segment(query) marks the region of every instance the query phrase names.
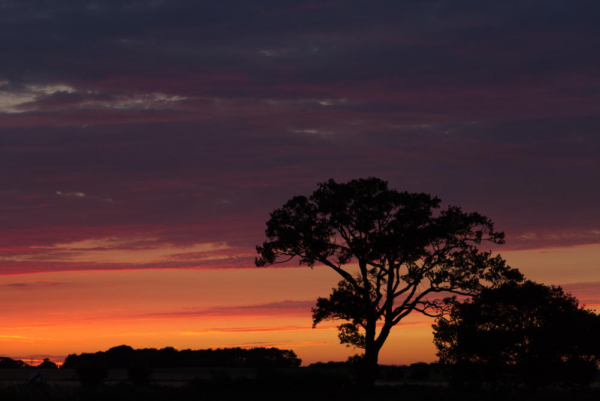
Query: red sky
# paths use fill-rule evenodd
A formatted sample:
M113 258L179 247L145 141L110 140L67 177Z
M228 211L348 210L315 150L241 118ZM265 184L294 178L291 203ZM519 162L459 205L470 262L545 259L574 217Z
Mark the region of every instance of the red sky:
M497 250L531 280L563 286L592 308L600 304L600 151L598 3L550 0L542 7L533 2L511 1L485 5L467 0L403 2L324 1L197 2L184 0L142 3L124 0L97 3L85 1L37 3L1 2L0 21L0 149L0 351L1 355L30 359L48 356L59 362L68 354L106 349L112 346L198 348L238 346L275 346L294 349L306 364L320 360L342 360L355 351L339 345L333 325L311 330L310 308L319 296L326 296L339 279L324 268L253 269L254 247L262 242L269 213L294 195L310 195L318 182L375 176L389 181L391 188L440 196L443 202L486 214L507 237L507 244ZM383 364L435 360L429 319L413 315L406 324L397 328L380 356Z

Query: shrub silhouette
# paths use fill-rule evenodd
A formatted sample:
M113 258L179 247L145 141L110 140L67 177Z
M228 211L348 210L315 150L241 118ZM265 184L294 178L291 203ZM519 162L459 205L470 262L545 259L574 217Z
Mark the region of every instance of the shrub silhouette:
M380 367L380 375L383 380L392 381L399 381L403 379L405 375L405 367L401 366L391 365L384 365Z
M589 386L594 378L600 358L600 316L579 306L577 299L563 292L560 287L551 287L528 281L521 285L508 283L497 288L484 290L470 301L455 303L448 318L438 319L434 326L434 339L441 362L450 368L453 384L460 386L468 385L473 386L484 383L495 388L523 385L532 392L552 384L578 388Z
M84 387L97 387L105 381L108 376L108 370L103 367L78 367L75 372L79 380Z
M429 380L431 376L431 369L428 363L421 362L417 362L419 363L414 363L410 365L409 378L411 380L422 381Z
M128 368L127 373L129 380L135 385L142 386L147 385L151 382L152 378L152 373L153 375L152 369L146 366L135 365Z

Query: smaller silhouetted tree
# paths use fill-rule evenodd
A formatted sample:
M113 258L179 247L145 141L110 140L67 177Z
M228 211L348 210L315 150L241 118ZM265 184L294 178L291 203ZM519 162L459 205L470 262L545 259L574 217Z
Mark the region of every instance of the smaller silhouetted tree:
M550 384L560 384L572 387L587 387L594 379L600 359L600 316L581 307L575 297L564 293L560 287L547 286L528 281L523 284L507 283L495 289L485 289L471 300L455 303L448 318L439 318L434 326L434 341L437 347L440 362L449 368L454 384L463 385L470 383L475 385L484 383L492 387L525 385L532 392Z
M41 364L36 367L39 369L58 369L58 367L56 363L52 362L49 358L45 358Z

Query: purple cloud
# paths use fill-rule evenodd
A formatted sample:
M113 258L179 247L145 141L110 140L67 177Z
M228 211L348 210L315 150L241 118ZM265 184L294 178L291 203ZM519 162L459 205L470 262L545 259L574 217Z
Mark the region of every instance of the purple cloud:
M600 117L597 108L600 29L594 18L600 8L596 3L553 0L540 7L511 1L485 6L468 1L367 2L221 2L209 4L185 0L147 4L128 1L55 5L37 1L33 6L10 1L2 9L0 43L3 56L0 74L0 274L86 269L251 267L255 245L261 243L268 213L296 194L309 194L319 181L375 176L388 180L395 189L437 194L444 202L487 214L507 236L506 249L526 249L600 243L599 226ZM143 247L149 250L181 248L180 254L141 263L89 261L81 256L101 249L56 251L56 245L120 238L129 245L107 247L106 252ZM202 256L190 248L205 243L226 243L229 250Z

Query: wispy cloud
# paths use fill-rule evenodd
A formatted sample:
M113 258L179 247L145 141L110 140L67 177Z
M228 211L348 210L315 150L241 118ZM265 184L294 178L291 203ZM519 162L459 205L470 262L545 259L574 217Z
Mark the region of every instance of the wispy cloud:
M8 288L20 290L36 290L42 288L50 288L54 287L63 286L67 283L58 282L50 280L31 280L29 281L17 282L0 285Z
M74 88L70 86L61 84L33 85L29 85L12 87L9 81L0 81L0 113L21 113L27 110L24 106L41 99L59 93L64 93L68 94L76 92Z
M110 268L111 263L115 269L131 268L145 264L150 269L152 264L154 268L167 267L173 262L180 261L193 265L195 263L207 263L213 261L226 260L247 255L239 254L239 250L233 248L224 243L208 243L183 246L161 241L156 238L116 238L110 238L88 239L69 243L60 243L44 246L32 246L28 249L19 249L12 252L6 252L4 257L0 252L0 261L18 263L25 265L29 262L62 263L65 267L69 264L84 263L94 264L101 268Z
M9 341L21 341L25 342L46 341L57 341L56 339L41 337L31 337L18 335L0 334L0 341L4 340Z
M224 328L214 328L191 331L174 331L158 332L154 331L144 332L133 332L106 334L101 335L100 337L112 338L116 338L129 337L127 338L143 337L164 336L168 337L177 336L188 337L224 334L238 334L261 333L272 333L293 331L330 330L337 330L336 326L327 326L319 327L314 329L310 326L284 326L262 327L246 327Z
M274 342L262 341L256 342L230 343L222 346L229 347L251 348L262 347L269 348L273 347L283 349L297 348L313 346L325 346L334 344L333 342L327 341L278 341Z
M84 193L80 192L68 192L56 191L55 193L60 196L67 197L75 197L82 198L86 196Z
M586 282L584 283L580 283L566 284L561 286L565 292L570 293L577 298L580 302L582 304L589 308L598 309L600 310L600 282Z
M94 89L79 89L69 85L57 84L12 85L9 81L0 81L0 113L12 114L38 112L53 113L71 112L79 110L104 110L108 109L123 110L156 110L172 108L174 104L188 100L185 96L157 92L153 93L137 93L117 91L106 91Z
M248 327L226 328L218 328L195 331L180 332L179 335L190 336L225 333L233 334L238 333L251 333L274 332L282 332L291 331L295 332L300 331L323 330L337 330L336 326L326 326L314 328L314 329L310 326L285 326L263 327Z
M140 316L138 318L163 319L187 319L193 317L217 317L240 316L310 316L310 308L315 306L315 301L299 301L285 300L285 301L248 305L204 307L198 308L193 307L185 308L163 312L152 313Z

